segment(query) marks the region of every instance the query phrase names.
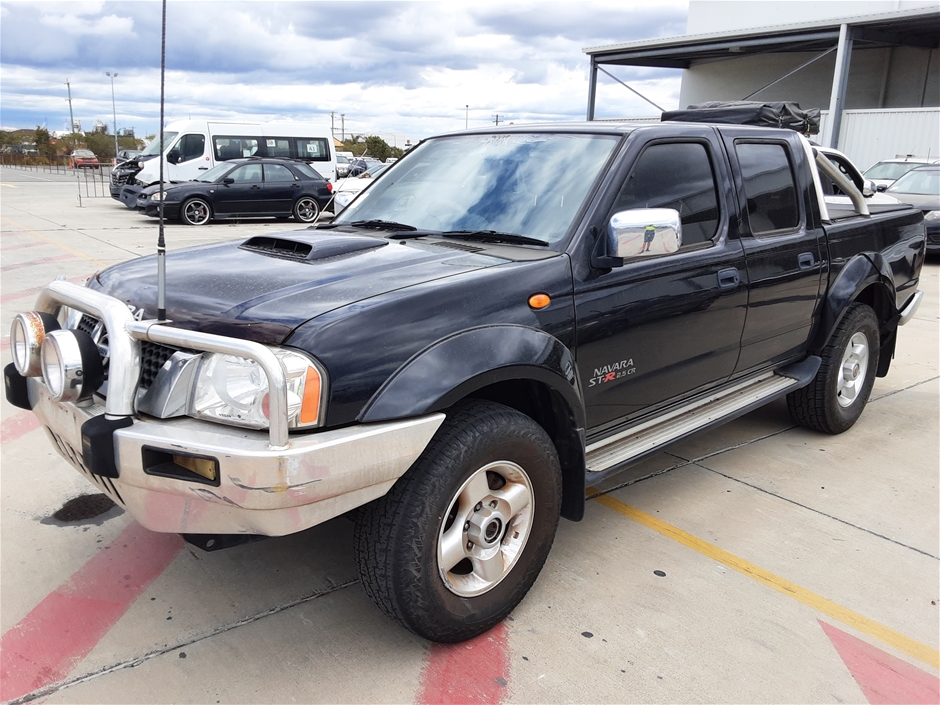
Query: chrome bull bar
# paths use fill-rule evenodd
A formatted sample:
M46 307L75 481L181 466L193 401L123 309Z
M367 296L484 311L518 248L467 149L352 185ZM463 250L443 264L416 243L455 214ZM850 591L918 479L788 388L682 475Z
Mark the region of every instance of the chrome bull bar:
M57 315L63 305L97 317L103 322L108 334L110 358L108 376L108 393L105 409L106 416L113 418L134 416L136 409L136 400L141 368L140 340L201 351L232 355L253 360L259 364L267 377L270 415L269 422L269 446L273 451L289 448L287 383L284 369L272 351L260 343L176 328L157 321L136 321L126 304L111 296L70 282L52 281L38 296L36 306L39 311Z

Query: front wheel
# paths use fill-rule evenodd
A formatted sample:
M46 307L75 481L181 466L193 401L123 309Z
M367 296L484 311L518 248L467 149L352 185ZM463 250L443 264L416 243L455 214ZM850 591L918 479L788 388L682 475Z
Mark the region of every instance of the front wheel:
M561 501L561 473L556 451L546 432L531 418L500 404L473 400L453 410L418 460L385 497L365 506L357 518L355 540L360 577L368 596L388 615L419 636L438 642L460 642L489 630L508 615L533 585L550 551L557 526Z
M872 389L879 360L880 345L879 326L875 313L869 306L852 302L821 353L822 363L812 383L787 395L788 409L792 418L802 426L826 433L835 434L848 430L859 418L866 405Z
M294 216L298 221L306 223L313 222L318 216L320 211L319 206L316 200L307 196L303 196L295 203L293 211Z
M181 219L188 225L197 226L207 224L211 217L211 210L209 204L204 200L200 198L191 198L184 202L181 207L180 214Z

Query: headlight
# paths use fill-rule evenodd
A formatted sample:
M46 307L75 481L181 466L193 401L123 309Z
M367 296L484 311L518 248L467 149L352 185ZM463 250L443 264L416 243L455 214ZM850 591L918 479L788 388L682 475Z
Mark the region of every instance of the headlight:
M138 161L137 164L137 168L139 169L143 169L145 163L142 161Z
M48 333L41 345L40 354L43 381L49 392L55 400L69 402L89 398L102 384L104 377L102 359L95 344L89 335L81 331L54 330Z
M352 200L355 195L349 192L345 192L341 191L335 195L334 200L334 204L341 209L345 208Z
M157 191L152 194L148 197L152 201L161 201L165 195L165 191L162 195L159 191Z
M198 368L189 415L231 425L260 429L269 427L268 382L261 366L255 361L230 355L206 353ZM314 361L301 353L282 349L273 349L285 370L288 388L288 428L304 428L318 426L322 419L322 404L325 400L325 376Z
M935 221L940 220L940 210L933 210L925 213L924 218L925 221Z
M20 375L27 377L35 377L41 374L40 348L47 334L60 328L60 324L51 314L36 312L20 313L15 317L11 326L10 339L10 345L15 366Z

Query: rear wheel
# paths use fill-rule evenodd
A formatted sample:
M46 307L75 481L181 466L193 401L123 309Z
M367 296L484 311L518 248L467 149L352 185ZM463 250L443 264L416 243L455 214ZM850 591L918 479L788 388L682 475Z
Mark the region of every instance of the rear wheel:
M813 382L787 396L788 408L792 418L801 425L821 432L836 434L845 431L857 421L866 405L873 386L879 359L880 342L878 321L873 310L865 304L852 303L822 352L822 363Z
M551 548L558 521L561 499L561 475L557 454L546 432L532 419L512 409L490 402L472 401L453 411L420 458L384 497L364 507L357 518L355 540L360 575L367 594L386 614L417 634L433 641L452 642L467 640L490 629L509 614L533 585Z
M293 211L295 218L301 222L313 222L318 216L320 211L319 206L316 200L308 196L303 196L295 203Z
M180 212L180 217L186 224L196 226L203 225L209 222L211 215L211 210L209 204L204 200L200 198L190 198L182 204Z

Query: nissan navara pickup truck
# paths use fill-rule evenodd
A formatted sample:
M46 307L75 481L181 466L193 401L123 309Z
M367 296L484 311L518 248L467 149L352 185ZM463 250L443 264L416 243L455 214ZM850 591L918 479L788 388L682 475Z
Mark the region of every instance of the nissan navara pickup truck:
M166 258L166 318L157 319L157 262L148 256L102 270L83 285L55 280L40 293L34 311L17 315L11 329L13 364L4 369L7 399L36 413L58 452L145 528L176 533L209 550L249 537L293 534L348 512L355 518L354 542L363 587L379 608L416 634L445 643L482 634L509 614L532 586L549 552L560 516L577 522L584 514L586 489L665 445L784 396L795 422L825 434L847 432L863 412L876 377L888 374L901 326L913 316L923 295L917 287L925 252L923 214L903 204L868 204L858 188L796 132L787 129L692 123L624 124L587 122L469 131L426 139L377 179L329 224L171 252ZM827 204L820 172L852 200Z

